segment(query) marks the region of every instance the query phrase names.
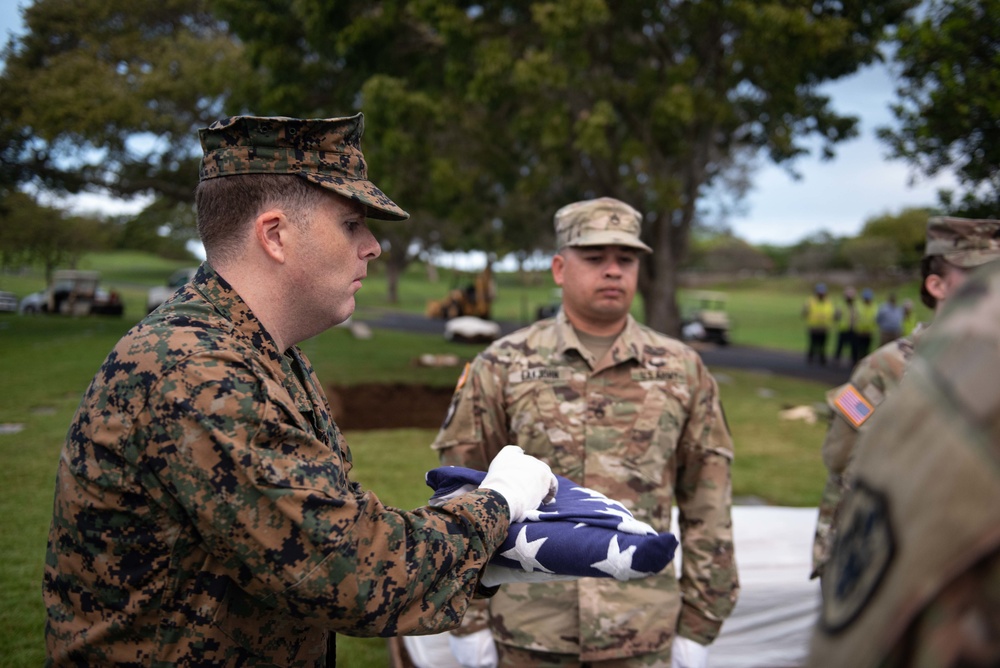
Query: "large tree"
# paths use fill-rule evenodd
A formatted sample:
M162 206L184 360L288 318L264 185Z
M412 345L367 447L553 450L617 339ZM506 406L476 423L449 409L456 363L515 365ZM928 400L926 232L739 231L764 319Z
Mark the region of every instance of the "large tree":
M875 59L886 29L899 21L916 0L861 1L823 0L640 1L613 4L602 0L464 2L456 0L351 0L335 3L305 0L281 8L266 0L220 0L218 5L270 84L272 102L308 109L361 108L378 118L393 115L381 107L390 100L364 93L366 84L375 77L389 77L395 87L395 105L421 99L432 102L422 119L407 126L372 125L375 146L384 132L420 140L421 152L383 153L373 160L379 175L419 217L430 217L481 230L477 242L492 231L495 237L538 246L550 239L552 214L558 206L580 198L608 195L627 200L646 214L644 237L656 252L644 265L641 286L649 325L673 333L680 323L674 298L678 268L709 191L727 177L741 173L761 150L773 161L787 162L806 152L807 141L817 139L826 157L837 142L855 135L856 118L838 115L818 88L825 82L846 76Z
M953 171L959 183L959 192L941 192L943 206L950 212L962 215L995 217L1000 214L1000 0L928 0L922 12L900 26L896 35L897 49L895 60L898 72L897 103L891 108L899 124L896 128L881 128L878 135L889 145L893 156L907 161L920 173L931 176L943 171Z
M11 192L0 201L0 268L17 268L29 264L39 264L44 268L46 280L50 281L54 269L65 266L74 267L85 252L107 246L109 231L107 226L97 219L81 216L70 216L59 210L39 204L29 195L19 192Z
M825 156L837 142L855 135L856 119L836 114L818 87L873 61L884 32L917 0L728 0L640 0L612 4L602 0L468 2L459 0L299 0L291 4L265 0L37 0L25 14L30 35L9 47L3 85L17 84L14 102L2 102L0 118L11 116L36 155L98 155L73 174L120 194L155 191L173 199L189 198L196 156L193 129L221 115L244 112L328 117L363 110L370 124L365 149L374 178L414 216L411 224L379 227L391 267L404 267L416 239L446 247L478 247L499 253L550 246L552 214L559 206L580 198L608 195L627 200L646 214L644 237L656 252L643 266L641 286L649 325L674 333L680 324L674 297L678 268L710 192L739 181L759 152L778 162L792 161L815 138Z
M0 80L0 138L5 140L0 157L0 186L8 190L29 184L38 189L103 192L126 199L139 195L154 195L171 202L192 203L199 155L196 130L222 115L224 108L249 96L254 82L238 43L230 37L224 25L208 11L206 0L36 0L23 10L25 33L10 40L3 51L4 70Z

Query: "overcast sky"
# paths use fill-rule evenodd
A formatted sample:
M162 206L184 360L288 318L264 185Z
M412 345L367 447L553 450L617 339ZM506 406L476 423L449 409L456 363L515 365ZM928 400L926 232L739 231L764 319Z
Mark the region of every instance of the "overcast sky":
M937 189L952 183L950 176L929 180L919 177L914 185L909 185L910 170L903 162L884 159L886 150L874 135L876 127L893 124L888 107L894 97L894 84L887 69L877 65L824 88L837 112L857 115L860 119L860 137L837 146L837 157L825 162L816 157L800 158L793 165L803 178L794 181L782 168L764 163L753 177L754 185L743 205L741 214L733 214L728 221L735 234L752 243L792 244L816 232L826 231L838 236L855 235L867 219L885 213L897 213L906 207L934 205ZM19 7L28 4L22 0L0 0L0 29L5 41L9 32L22 30ZM119 212L134 210L137 205L110 201L86 195L79 203L79 208Z

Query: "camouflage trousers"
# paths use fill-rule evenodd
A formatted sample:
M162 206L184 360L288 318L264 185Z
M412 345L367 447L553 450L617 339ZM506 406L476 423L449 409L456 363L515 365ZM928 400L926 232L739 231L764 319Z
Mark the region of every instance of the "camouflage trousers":
M667 647L660 652L644 654L626 658L581 662L578 655L553 653L534 651L497 643L497 648L499 657L498 668L671 668L671 648Z

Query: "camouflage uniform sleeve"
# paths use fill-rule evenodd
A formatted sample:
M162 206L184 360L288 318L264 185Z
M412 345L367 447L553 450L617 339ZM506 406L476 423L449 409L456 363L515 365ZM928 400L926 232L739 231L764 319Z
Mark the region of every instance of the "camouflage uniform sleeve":
M822 459L828 471L827 481L819 504L813 548L811 578L822 576L835 539L834 528L842 498L849 488L849 468L854 459L856 446L859 436L859 427L848 420L837 404L837 397L846 391L858 393L873 406L872 413L884 398L886 393L903 374L904 358L887 354L888 348L880 348L874 353L862 359L852 373L849 382L829 391L825 397L831 410L831 421L822 446Z
M495 363L489 349L468 365L459 380L448 413L432 447L439 451L441 465L462 466L479 470L487 470L490 461L506 445L511 443L504 399L504 367Z
M851 383L830 390L827 394L827 402L831 409L830 423L822 447L822 458L828 472L827 479L818 508L816 528L812 552L812 570L810 574L811 579L822 575L832 547L832 528L835 523L837 509L846 490L844 475L858 436L857 428L847 421L834 404L834 398Z
M678 466L676 492L683 557L680 587L683 602L678 627L680 635L704 644L712 642L734 606L739 592L739 584L734 552L731 513L731 464L733 457L733 444L723 413L716 383L700 361L692 378L691 411L677 451Z
M435 632L458 625L477 586L480 571L509 529L505 501L490 491L475 491L437 507L404 512L384 506L375 495L348 481L349 463L338 445L317 440L307 418L296 410L280 383L236 357L221 353L192 357L164 376L150 392L148 450L141 464L157 502L171 513L185 513L205 547L243 591L260 604L287 608L291 614L334 631L363 636Z
M497 370L480 355L464 369L458 382L448 413L432 447L438 450L441 464L485 470L496 453L509 442L506 415L502 401L503 391L496 374ZM455 635L468 635L488 628L488 601L484 599L473 600Z
M822 446L822 456L824 464L830 473L840 476L845 472L857 439L857 428L847 421L834 406L833 399L845 386L841 386L827 393L827 402L832 410L832 415L828 430Z

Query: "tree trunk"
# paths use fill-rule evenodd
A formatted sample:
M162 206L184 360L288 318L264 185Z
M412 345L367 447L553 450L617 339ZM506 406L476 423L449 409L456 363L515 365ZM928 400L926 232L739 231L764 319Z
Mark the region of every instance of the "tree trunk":
M646 280L640 281L640 291L644 300L645 324L655 330L677 338L680 336L680 315L676 300L676 295L678 279L677 264L667 253L654 253L643 260L643 272L646 276Z
M686 244L692 211L684 208L675 212L662 212L650 225L647 243L654 251L643 259L640 271L639 290L644 300L645 324L655 330L680 339L681 320L676 296L680 266ZM679 224L674 224L674 213L681 219Z
M388 260L385 265L386 266L387 288L387 295L386 300L388 304L398 304L399 300L398 293L398 286L399 278L405 268L405 262L401 268L394 260L394 254L390 254Z

